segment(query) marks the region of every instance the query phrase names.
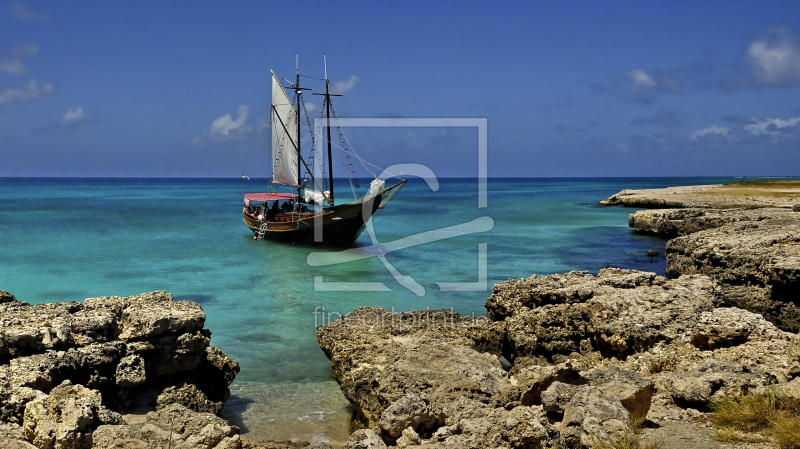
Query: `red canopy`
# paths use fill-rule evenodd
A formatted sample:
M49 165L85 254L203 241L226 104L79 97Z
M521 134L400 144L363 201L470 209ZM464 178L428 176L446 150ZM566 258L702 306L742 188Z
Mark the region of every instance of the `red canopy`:
M265 201L288 200L294 200L297 198L296 194L288 193L248 193L244 195L245 200L262 202Z

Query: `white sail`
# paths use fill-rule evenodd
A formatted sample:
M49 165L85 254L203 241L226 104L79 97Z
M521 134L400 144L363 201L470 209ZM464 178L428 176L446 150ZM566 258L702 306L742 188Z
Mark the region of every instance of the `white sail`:
M272 109L271 116L273 175L273 182L294 186L298 186L298 151L296 142L297 118L297 111L273 71L272 74Z

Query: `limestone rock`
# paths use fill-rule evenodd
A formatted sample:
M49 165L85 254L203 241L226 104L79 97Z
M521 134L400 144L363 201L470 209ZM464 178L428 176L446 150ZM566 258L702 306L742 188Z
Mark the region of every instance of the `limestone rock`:
M594 447L597 441L608 441L621 433L630 432L629 422L630 416L628 412L617 399L602 394L599 389L589 386L585 386L580 388L565 407L563 420L561 426L565 441L569 444L575 446L581 444L587 447Z
M630 215L628 223L630 227L634 228L638 233L656 235L663 238L672 238L687 235L708 229L717 228L732 223L764 220L769 219L775 214L783 214L787 211L780 209L705 209L690 208L686 209L648 210L638 211Z
M421 440L419 434L411 427L406 427L402 432L402 436L397 440L396 445L399 447L419 446Z
M569 361L558 365L548 366L533 365L519 370L514 376L515 382L494 396L493 400L494 406L500 406L510 409L520 405L530 406L535 404L544 403L543 394L554 383L579 385L587 383L580 375L578 370Z
M345 449L386 449L387 445L383 441L375 432L369 429L361 429L353 433L345 446Z
M721 286L715 294L723 304L760 314L783 330L793 332L800 331L800 310L795 303L795 293L800 287L800 222L793 213L783 210L771 212L770 218L758 221L740 222L698 232L671 240L667 245L667 276L677 277L683 274L698 273L706 274Z
M0 290L0 303L12 302L16 302L17 301L14 295L6 291L2 290Z
M146 377L144 359L137 355L133 355L122 358L116 368L115 379L117 385L124 388L131 388L142 384L146 381Z
M545 391L541 393L541 402L545 411L554 411L563 412L572 399L582 387L582 385L567 384L556 381L551 384Z
M157 399L158 408L162 408L172 404L179 404L190 410L197 412L204 412L208 413L219 414L223 404L220 402L215 402L208 400L204 393L195 386L191 384L185 384L180 387L169 387L160 394Z
M179 433L186 437L188 442L194 442L213 447L225 438L240 434L238 427L230 425L224 420L212 414L194 412L179 404L170 404L160 409L146 414L148 422Z
M15 424L10 424L0 423L0 443L4 449L38 449L26 440L21 427Z
M621 370L612 364L607 370L596 369L585 373L580 373L590 386L597 388L602 394L619 400L629 413L636 418L645 418L649 409L656 384L651 380L643 377L630 370Z
M705 360L694 369L683 372L664 373L665 384L671 393L676 404L680 406L704 410L710 401L719 401L726 397L735 397L750 391L762 390L775 383L776 379L769 374L758 368L752 368L742 364L722 361L711 358Z
M637 351L644 351L661 341L671 341L696 328L701 314L714 308L713 282L705 276L686 276L670 282L653 274L633 270L605 269L597 277L579 272L527 279L527 291L545 291L554 283L558 284L557 297L572 298L560 304L551 304L530 308L524 307L506 320L507 337L511 351L516 357L529 356L543 356L551 359L556 355L567 355L584 351L585 342L605 356L622 357ZM583 303L579 291L592 292ZM496 304L489 301L486 305L490 312ZM501 288L499 283L493 295ZM515 286L511 292L519 290Z
M471 327L488 326L484 323L465 322L460 315L449 311L424 311L405 313L394 313L378 308L360 308L317 330L317 338L321 348L332 361L332 371L344 394L372 428L379 424L381 415L387 406L412 393L432 391L437 389L466 392L484 397L490 397L508 386L507 374L502 368L497 355L475 351L476 342L467 336L481 334Z
M170 446L176 449L242 449L243 445L238 428L211 414L194 412L178 404L173 404L163 409L148 414L146 422L130 425L103 425L98 427L93 436L94 448L107 449L123 447L149 449L153 447L165 447Z
M800 192L795 186L776 183L769 185L760 185L755 188L746 184L731 183L733 184L711 185L679 186L656 189L624 190L599 203L603 205L620 205L630 207L653 209L676 208L728 209L737 208L746 208L750 209L783 207L800 201Z
M25 412L23 431L27 439L40 449L77 449L90 448L92 444L92 430L100 424L99 416L102 409L101 397L98 391L88 389L80 385L73 385L67 381L53 389L48 396L35 399L27 404Z
M380 427L385 439L391 442L398 439L405 429L412 429L415 433L432 429L438 424L444 424L444 417L442 412L436 404L432 404L425 393L415 393L411 392L388 407L383 412L380 419Z
M126 297L89 298L82 303L72 302L32 305L18 301L5 291L0 302L0 423L23 424L25 435L38 447L87 447L92 444L92 434L99 425L108 436L125 427L121 415L100 405L100 390L111 408L120 409L129 404L127 397L132 388L169 389L160 402L184 402L195 409L218 413L229 394L229 386L239 371L239 364L218 349L209 346L210 331L202 329L205 317L201 307L193 303L173 301L171 296L162 291ZM196 428L187 434L185 444L195 449L198 444L234 448L242 445L237 432L227 430L224 421L205 430ZM161 435L164 429L151 422L149 427L135 430L136 435L149 432ZM191 378L192 387L168 388L182 385ZM143 444L137 437L131 439L133 447Z

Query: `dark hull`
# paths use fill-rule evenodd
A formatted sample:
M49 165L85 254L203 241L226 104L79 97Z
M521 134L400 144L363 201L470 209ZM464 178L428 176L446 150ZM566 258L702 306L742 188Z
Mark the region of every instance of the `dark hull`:
M266 223L266 229L261 230L265 222L256 220L244 213L244 222L256 235L263 234L263 238L296 243L310 243L334 245L352 244L362 234L366 223L378 209L383 207L396 189L405 184L405 180L384 190L375 198L365 203L360 201L324 208L321 213L311 214L288 214L279 216L278 220Z

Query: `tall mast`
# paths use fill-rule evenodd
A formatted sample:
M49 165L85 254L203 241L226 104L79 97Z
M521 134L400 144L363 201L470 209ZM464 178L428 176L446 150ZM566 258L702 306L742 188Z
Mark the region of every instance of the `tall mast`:
M327 124L327 142L329 185L329 203L332 207L334 204L334 181L332 165L332 153L331 130L331 115L330 111L331 105L331 96L342 96L335 94L331 94L329 89L330 85L327 74L327 61L326 54L324 54L325 77L326 87L325 94L313 94L316 95L324 95L325 97Z
M330 99L329 82L327 74L327 61L326 54L324 54L325 75L326 87L326 110L327 120L328 164L329 173L330 205L334 206L334 179L332 165L332 153L330 113Z
M300 88L299 77L299 53L296 54L296 81L295 85L296 91L297 111L296 116L297 138L297 195L299 200L301 185L301 164L300 139L301 133L300 108L302 89Z

